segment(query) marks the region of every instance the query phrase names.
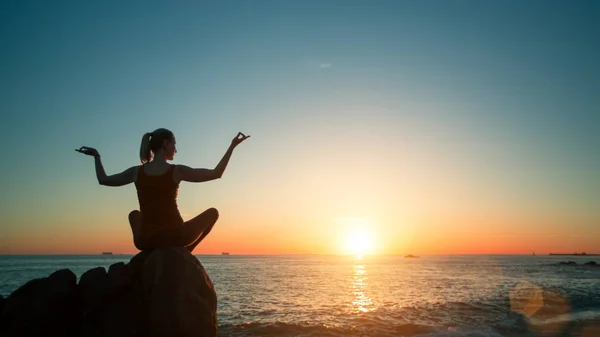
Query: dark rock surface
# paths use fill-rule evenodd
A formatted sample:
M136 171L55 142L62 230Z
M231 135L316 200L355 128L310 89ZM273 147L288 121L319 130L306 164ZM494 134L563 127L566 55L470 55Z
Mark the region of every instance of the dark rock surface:
M590 261L582 264L581 265L576 263L575 261L563 261L559 262L560 265L579 266L589 266L596 267L600 266L599 264L594 261Z
M144 251L133 257L127 265L121 262L110 266L108 272L102 267L94 268L85 272L77 283L76 275L68 269L59 270L44 278L32 280L23 285L6 298L0 297L0 337L9 336L29 337L40 336L89 337L101 336L112 337L148 336L152 337L171 336L217 336L217 299L214 287L208 275L196 257L182 247L169 247L150 251Z
M573 261L562 261L558 264L563 265L577 265L577 263Z

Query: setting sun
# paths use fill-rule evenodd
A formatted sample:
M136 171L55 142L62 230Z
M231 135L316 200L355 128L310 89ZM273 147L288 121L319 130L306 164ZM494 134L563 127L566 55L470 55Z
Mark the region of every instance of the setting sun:
M356 229L350 229L346 234L344 242L345 248L345 252L353 254L364 254L371 253L373 248L373 239L371 233L364 230Z
M341 250L345 254L352 254L359 255L376 253L376 244L375 235L377 230L373 223L377 223L373 218L359 217L343 217L335 219L338 225L340 245Z

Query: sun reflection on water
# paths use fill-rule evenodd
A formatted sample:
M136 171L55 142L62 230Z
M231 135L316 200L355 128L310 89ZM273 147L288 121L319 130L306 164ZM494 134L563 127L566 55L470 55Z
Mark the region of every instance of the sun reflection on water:
M368 280L368 275L364 265L359 263L354 266L353 272L352 287L354 298L352 304L352 311L356 313L366 313L372 311L376 309L371 298L367 296Z

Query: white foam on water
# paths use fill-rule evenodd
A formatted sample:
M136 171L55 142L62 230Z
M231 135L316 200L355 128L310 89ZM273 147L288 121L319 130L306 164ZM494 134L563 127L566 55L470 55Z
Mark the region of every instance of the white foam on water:
M506 337L506 336L494 331L468 331L464 330L462 331L447 331L433 332L425 334L417 335L414 337L473 337Z
M559 323L569 322L574 321L578 321L591 320L600 318L600 311L596 310L587 310L589 311L584 311L572 313L563 314L548 318L541 318L543 319L533 317L529 319L530 323L534 325L539 325Z

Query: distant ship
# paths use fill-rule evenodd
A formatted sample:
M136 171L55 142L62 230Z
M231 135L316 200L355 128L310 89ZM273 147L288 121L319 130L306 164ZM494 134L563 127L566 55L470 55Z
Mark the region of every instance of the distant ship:
M111 252L102 252L102 255L113 255L113 253Z
M404 258L419 258L419 256L417 256L409 254L409 255L404 256Z
M600 256L600 254L588 254L585 252L581 252L583 253L551 253L548 255L555 256Z
M230 255L230 253L228 252L222 252L222 255Z

